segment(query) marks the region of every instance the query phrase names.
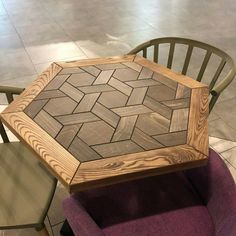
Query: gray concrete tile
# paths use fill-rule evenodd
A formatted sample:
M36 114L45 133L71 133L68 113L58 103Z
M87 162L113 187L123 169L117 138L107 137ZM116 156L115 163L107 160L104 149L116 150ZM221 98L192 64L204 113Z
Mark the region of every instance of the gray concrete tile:
M215 150L219 153L223 153L228 150L234 148L232 147L236 147L236 142L234 142L218 138L214 137L209 137L209 145Z
M236 169L227 161L229 160L225 160L225 163L227 166L236 184Z
M52 227L52 228L54 235L55 236L60 236L60 231L63 224L63 222L61 223L56 225Z
M210 136L224 139L234 141L236 141L236 130L234 129L226 123L223 120L219 118L219 119L209 122L209 134Z
M64 31L58 24L54 23L45 23L47 24L42 24L36 27L33 25L29 25L25 26L17 27L17 31L19 35L23 41L25 46L40 45L44 42L46 41L47 43L52 42L50 43L65 42L71 41Z
M45 42L41 43L43 44L32 46L26 46L26 50L34 64L47 63L45 62L58 61L76 57L82 59L86 58L86 56L81 49L78 48L75 43L71 42L61 42L53 44Z
M221 153L222 156L235 168L236 168L236 147L234 147L226 151Z
M234 98L217 103L214 108L214 112L222 119L223 119L225 123L226 123L234 129L236 130L236 97ZM234 92L234 94L236 90L236 86Z
M54 197L52 203L48 212L48 216L51 224L53 226L59 223L60 223L65 220L65 218L63 214L62 207L62 203L63 199L64 199L69 196L69 194L67 190L60 184L58 184Z

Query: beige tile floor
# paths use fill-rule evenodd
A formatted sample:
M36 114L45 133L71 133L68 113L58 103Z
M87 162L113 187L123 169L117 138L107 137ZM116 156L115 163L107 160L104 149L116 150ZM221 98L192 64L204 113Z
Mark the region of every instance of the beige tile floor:
M236 0L199 1L189 0L174 0L170 1L156 0L60 0L0 0L0 84L24 87L30 84L51 62L61 60L73 60L86 58L124 54L137 45L149 39L158 37L171 36L187 37L207 42L226 51L236 60L236 33L235 29L236 17ZM210 135L210 143L213 148L220 152L236 180L236 79L221 96L209 119ZM46 221L51 235L59 235L59 231L63 217L61 209L61 200L67 195L62 186L59 185L56 195ZM30 230L0 232L0 235L35 235L34 231ZM5 98L0 96L0 104L6 104Z

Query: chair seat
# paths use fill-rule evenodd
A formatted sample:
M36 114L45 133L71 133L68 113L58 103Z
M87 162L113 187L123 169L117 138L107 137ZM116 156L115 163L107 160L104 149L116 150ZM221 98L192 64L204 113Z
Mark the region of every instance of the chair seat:
M152 177L102 188L74 194L72 198L76 207L79 201L92 218L102 230L105 235L120 235L124 236L139 235L151 235L166 236L170 235L187 236L207 236L214 235L214 227L207 209L183 173L182 172ZM74 217L72 212L66 216L70 224L70 217Z
M146 235L171 236L175 235L182 236L214 236L214 229L212 224L211 219L206 207L202 206L193 206L182 209L178 209L174 211L166 212L162 214L158 215L153 215L142 218L138 218L127 222L122 223L122 222L103 229L103 233L108 236L142 236Z
M19 225L33 224L39 223L43 214L47 209L52 191L54 191L55 180L51 176L38 161L36 156L20 142L8 143L0 144L0 184L1 188L0 201L0 228L8 228L15 227Z

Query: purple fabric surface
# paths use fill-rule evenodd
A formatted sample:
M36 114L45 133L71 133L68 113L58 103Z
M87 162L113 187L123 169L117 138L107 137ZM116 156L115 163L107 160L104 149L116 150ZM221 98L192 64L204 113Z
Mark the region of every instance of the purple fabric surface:
M209 159L208 165L198 168L186 171L186 174L195 188L199 193L207 207L215 226L216 236L224 236L226 235L221 233L227 222L229 217L230 220L234 214L234 217L236 214L236 186L232 177L228 169L223 161L219 156L214 150L210 149L209 154L210 158ZM236 231L231 230L235 233L232 235L236 235Z
M184 235L199 235L204 236L213 235L214 230L210 217L206 208L199 199L194 190L183 174L182 172L153 177L92 190L75 194L71 196L71 200L75 204L71 209L75 209L78 201L82 204L91 217L103 231L107 235L125 235L129 236L136 235ZM73 227L69 218L67 217L69 224Z
M124 183L78 193L72 196L73 198L78 199L87 211L92 217L99 227L104 228L122 222L157 214L161 214L162 212L171 211L194 206L202 205L202 203L185 177L181 172L172 174L157 176Z
M175 210L176 211L165 212L161 214L153 215L142 218L140 218L125 222L113 225L109 227L104 228L103 231L107 236L170 236L214 236L214 229L211 223L211 219L205 206L193 206L191 207Z
M214 151L210 150L210 158L207 166L193 169L187 171L152 177L83 192L74 194L69 198L65 200L63 204L65 215L76 236L100 235L123 236L141 236L150 235L167 236L171 235L186 236L209 236L213 235L222 236L231 236L236 235L236 191L233 179L224 163Z
M77 199L69 197L70 198L68 198L64 200L62 205L64 214L71 228L75 235L76 236L103 236L104 234L101 230L91 218L86 211L77 200Z

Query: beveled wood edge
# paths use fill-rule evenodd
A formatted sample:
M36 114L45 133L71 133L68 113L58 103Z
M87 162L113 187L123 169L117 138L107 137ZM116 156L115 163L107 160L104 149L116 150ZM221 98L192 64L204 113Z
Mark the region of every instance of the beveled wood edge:
M77 169L80 164L81 163L68 152L49 135L34 122L23 112L17 112L15 113L10 113L0 114L1 119L5 125L9 128L18 139L28 146L51 172L58 179L69 189L69 185Z
M20 112L24 110L27 105L32 101L47 84L62 70L62 67L61 67L55 63L53 63L40 75L39 75L37 79L30 85L18 96L16 98L2 113L16 112Z
M99 187L130 180L140 178L147 176L162 174L185 169L190 168L201 166L205 164L208 159L207 155L202 154L190 146L186 144L172 147L163 148L149 151L131 154L120 156L97 160L85 163L81 163L71 183L69 191L71 192L80 191L92 188ZM188 156L191 152L196 158L192 159ZM126 162L126 168L120 169L120 165L122 165ZM175 159L173 163L169 163L170 159Z
M135 59L136 55L121 55L123 56L107 57L103 58L99 58L85 59L72 61L62 62L54 62L57 64L61 67L65 69L65 68L69 68L76 67L93 65L102 64L108 64L115 63L132 61Z
M173 71L161 65L148 60L148 59L142 57L137 55L133 62L135 62L143 66L145 66L156 72L161 74L185 86L193 89L194 88L208 87L208 85L201 83L187 76Z
M209 109L209 105L208 100L209 92L208 88L201 88L197 89L192 89L191 96L191 103L189 113L188 125L187 140L187 144L188 144L200 152L206 155L208 154L209 141L208 132L208 123Z

